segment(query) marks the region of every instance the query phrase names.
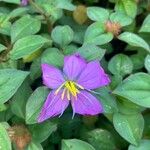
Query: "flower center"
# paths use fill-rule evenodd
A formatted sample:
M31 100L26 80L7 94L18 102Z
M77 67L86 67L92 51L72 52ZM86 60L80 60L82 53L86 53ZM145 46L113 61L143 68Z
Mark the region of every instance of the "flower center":
M80 93L79 89L83 89L82 90L85 88L73 81L67 80L69 81L64 82L55 92L55 94L56 96L63 87L63 91L61 95L61 99L63 100L66 94L67 99L70 100L70 96L72 95L73 96L77 99L77 94Z

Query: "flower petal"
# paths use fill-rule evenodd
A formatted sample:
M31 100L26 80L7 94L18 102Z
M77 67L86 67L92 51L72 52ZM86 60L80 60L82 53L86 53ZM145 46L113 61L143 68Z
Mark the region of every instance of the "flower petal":
M26 6L28 4L28 0L21 0L21 4L22 6Z
M86 61L78 55L73 55L71 56L66 56L64 59L64 66L63 70L65 74L69 80L73 80L74 78L74 81L85 67L86 65Z
M55 96L55 91L51 91L53 92L50 92L46 100L42 109L38 118L38 122L42 122L52 117L54 117L60 114L61 116L69 104L69 102L66 98L62 100L61 97L62 91L61 91L56 95Z
M91 61L93 62L89 62L86 67L82 72L77 81L78 84L82 86L86 89L93 89L101 87L109 84L110 82L110 80L108 76L104 71L102 67L100 65L98 61Z
M95 98L97 97L95 97L88 92L83 90L84 91L81 91L78 95L77 99L72 99L71 102L74 114L76 113L84 115L96 115L103 112L103 110L102 106L98 100Z
M44 84L48 87L52 89L56 89L57 88L65 81L62 74L60 70L50 65L46 64L42 64L43 81Z

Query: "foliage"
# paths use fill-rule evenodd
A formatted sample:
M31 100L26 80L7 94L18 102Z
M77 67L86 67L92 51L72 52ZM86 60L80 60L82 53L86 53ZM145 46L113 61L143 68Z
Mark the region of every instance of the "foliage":
M27 4L23 4L20 0L0 0L0 149L5 150L15 150L19 149L32 150L56 150L54 149L68 150L150 150L150 110L150 32L150 0L26 0ZM86 116L76 115L72 120L72 109L68 108L62 116L50 119L42 123L38 123L37 119L44 102L50 90L43 85L41 71L41 64L46 63L61 69L66 55L78 54L88 61L98 60L111 79L111 83L109 86L100 88L93 91L94 96L100 101L103 107L103 114L95 116Z

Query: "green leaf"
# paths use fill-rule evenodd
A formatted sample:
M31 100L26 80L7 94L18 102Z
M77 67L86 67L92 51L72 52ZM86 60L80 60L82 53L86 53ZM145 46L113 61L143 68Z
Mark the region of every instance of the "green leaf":
M20 86L18 90L15 94L12 99L11 107L11 111L17 116L24 119L25 117L25 108L27 100L32 92L32 91L27 81L25 80L21 86Z
M115 75L120 74L118 75L124 76L128 74L132 73L133 68L133 64L129 57L126 55L122 54L119 54L115 55L114 58L113 56L109 62L108 67L108 68L111 73Z
M20 7L22 8L17 8L11 11L9 15L9 16L11 19L14 18L21 16L26 14L29 9L26 7Z
M147 55L145 59L145 67L150 74L150 55Z
M114 14L113 12L110 16L110 20L113 22L118 23L123 27L124 26L126 26L132 23L133 19L125 14L120 13L116 12Z
M47 94L48 96L49 90L45 87L40 87L36 89L29 98L26 105L26 123L28 124L32 124L37 123L37 119L43 105L45 100L46 100Z
M32 142L27 146L26 150L43 150L42 145L39 143Z
M11 42L13 43L17 40L22 38L23 37L37 33L40 30L41 24L39 20L28 15L26 16L24 16L18 20L14 23L13 24L11 27Z
M6 49L8 48L4 46L5 45L0 44L0 52L1 52Z
M88 7L87 10L87 14L90 19L94 21L99 21L104 23L108 20L109 16L109 11L106 9L99 7Z
M138 145L139 142L142 136L144 125L144 120L142 115L141 114L125 115L124 115L120 113L115 113L117 114L114 114L113 118L113 122L114 126L117 131L123 138L129 142L134 145Z
M39 49L45 44L51 41L49 41L49 40L39 35L29 35L31 36L27 36L18 40L14 45L12 51L11 49L10 55L11 59L16 59L14 60L21 58L30 54L38 50Z
M87 140L89 144L90 143L95 149L96 150L116 150L116 148L114 138L111 134L111 133L106 130L100 129L95 129L93 130L92 130L86 133L85 138L86 142Z
M69 140L62 140L62 145L61 150L78 150L76 149L81 150L95 150L91 145L83 141L76 139L71 139Z
M98 37L104 33L105 29L104 23L103 25L101 22L96 22L92 24L87 28L87 29L85 33L84 39L84 43L88 43L89 42L94 40L92 39L96 39L94 38Z
M30 70L30 77L32 81L33 81L38 78L40 77L41 73L41 58L36 58L38 59L35 59L31 65Z
M113 92L113 93L117 95L125 98L131 101L136 104L141 105L139 106L150 107L150 75L145 73L137 73L132 75L131 75L122 82Z
M150 13L145 19L139 31L140 32L150 32Z
M29 126L29 130L31 131L32 136L32 140L37 142L40 143L46 140L52 133L56 131L57 127L57 126L56 124L49 121L47 121L41 124L37 124Z
M118 111L116 100L114 96L110 94L110 91L109 91L106 87L100 88L95 91L99 93L100 94L95 94L95 95L99 100L103 107L104 111L104 113L107 113L105 114L109 113L113 113ZM94 95L94 92L93 93Z
M71 30L70 26L66 25L64 26L57 26L53 29L51 34L52 40L60 46L62 47L69 44L73 39L74 35L74 33L72 29Z
M111 33L102 33L104 34L96 35L93 37L91 36L85 37L84 42L84 44L90 44L99 45L103 45L110 42L113 38L113 34Z
M4 2L16 4L20 4L20 0L0 0L1 3L1 1Z
M9 37L10 34L11 24L12 23L8 21L9 17L5 14L0 14L0 33L5 34L3 35L8 35Z
M64 58L63 54L56 48L48 48L47 51L46 49L42 55L41 60L42 63L46 63L57 67L62 67L63 66Z
M137 2L134 0L121 0L117 1L115 8L116 11L120 13L124 13L133 18L135 18L135 17L137 13Z
M148 149L150 146L150 140L144 139L142 140L141 140L139 145L138 146L130 145L128 149L129 150L148 150Z
M2 104L9 100L16 92L23 82L25 78L26 78L29 73L24 71L20 71L15 69L1 69L0 72L0 92L1 94L0 99L0 103Z
M125 33L120 34L118 38L119 39L122 41L126 42L127 43L132 46L139 47L143 48L149 52L150 52L150 48L148 44L139 36L133 33L127 32L123 32Z
M7 131L2 123L0 123L0 149L4 150L8 149L6 150L11 150L12 149L11 146L11 142L9 137Z
M56 0L55 4L56 2L56 7L59 8L72 11L76 9L76 6L72 4L70 0Z
M87 60L90 61L97 59L100 60L102 59L106 51L107 50L102 49L99 47L95 45L91 44L86 44L88 45L84 45L78 49L77 50L78 53Z

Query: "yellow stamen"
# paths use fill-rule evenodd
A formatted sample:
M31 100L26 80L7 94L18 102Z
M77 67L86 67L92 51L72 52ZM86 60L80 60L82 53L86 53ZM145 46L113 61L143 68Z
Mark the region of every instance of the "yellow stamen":
M67 99L70 100L70 94L68 89L67 92Z
M65 87L62 93L61 98L63 100L65 95L66 89Z
M55 90L55 95L59 94L58 93L65 84L65 81L61 86L60 85L56 91Z
M83 90L85 88L77 83L74 84L79 87L79 88Z
M73 96L76 96L77 94L77 90L79 92L77 88L75 86L74 82L70 81L66 82L65 86Z

